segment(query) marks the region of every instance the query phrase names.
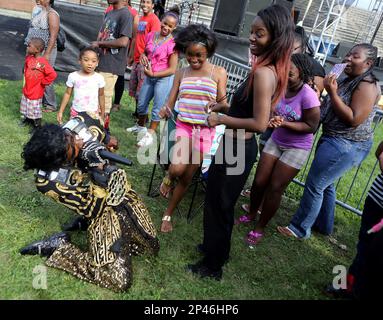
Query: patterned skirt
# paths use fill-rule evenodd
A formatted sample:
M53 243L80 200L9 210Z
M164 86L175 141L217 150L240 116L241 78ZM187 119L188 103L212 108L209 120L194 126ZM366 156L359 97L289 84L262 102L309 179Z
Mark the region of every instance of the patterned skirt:
M20 111L22 115L27 118L32 119L41 119L42 117L42 99L32 100L26 98L23 93L21 100L20 107Z

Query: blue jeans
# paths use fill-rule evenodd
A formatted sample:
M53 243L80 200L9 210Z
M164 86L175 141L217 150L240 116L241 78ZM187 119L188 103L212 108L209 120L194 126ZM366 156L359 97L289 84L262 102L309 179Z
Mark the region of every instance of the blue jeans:
M291 221L289 227L299 238L309 238L311 234L311 228L313 227L319 232L328 235L332 233L334 220L336 193L334 182L354 166L358 166L367 156L372 146L372 140L362 142L358 142L336 137L322 136L318 143L316 153L306 180L304 192L298 209Z
M138 105L137 110L139 115L147 115L149 108L149 103L154 96L154 98L151 116L151 121L160 121L160 118L158 114L161 108L166 102L171 89L173 84L174 75L160 78L154 78L146 76L145 78L139 94Z

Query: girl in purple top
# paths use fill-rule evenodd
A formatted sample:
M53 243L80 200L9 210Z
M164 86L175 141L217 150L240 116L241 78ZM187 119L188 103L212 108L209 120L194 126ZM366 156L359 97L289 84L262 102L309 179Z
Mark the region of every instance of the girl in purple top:
M269 120L269 127L276 128L262 151L251 190L250 213L242 216L236 222L237 224L250 222L256 219L258 210L263 200L262 212L254 230L248 233L245 241L250 245L256 245L263 237L265 227L278 210L283 192L297 174L308 158L313 140L313 133L318 127L320 116L320 102L316 93L310 86L313 82L311 62L304 54L292 54L289 76L288 86L285 97L281 99L274 112L274 116Z

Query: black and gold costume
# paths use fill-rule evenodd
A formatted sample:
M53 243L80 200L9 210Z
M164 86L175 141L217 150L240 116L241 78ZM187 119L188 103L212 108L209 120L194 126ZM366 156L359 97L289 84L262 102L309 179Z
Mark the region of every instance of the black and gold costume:
M37 189L49 197L89 219L90 223L87 231L88 245L88 252L83 252L71 243L67 243L57 248L45 263L49 266L64 270L82 279L116 291L123 291L130 287L132 282L131 265L131 254L147 253L156 254L159 249L159 243L156 237L156 231L151 220L147 209L127 181L125 170L119 169L113 173L109 181L113 183L110 188L102 188L92 183L88 186L71 186L39 177L36 180Z
M56 172L38 172L36 176L36 185L38 190L47 196L71 209L88 220L89 224L87 231L88 251L84 252L69 241L63 241L53 252L46 261L46 265L66 271L81 279L115 291L124 291L132 285L132 255L144 253L157 254L159 250L159 243L154 226L149 215L148 210L129 183L125 171L114 166L106 165L103 173L107 178L107 186L101 186L93 181L87 171L77 167L66 169L61 169ZM100 140L104 139L104 133L96 126L88 125Z

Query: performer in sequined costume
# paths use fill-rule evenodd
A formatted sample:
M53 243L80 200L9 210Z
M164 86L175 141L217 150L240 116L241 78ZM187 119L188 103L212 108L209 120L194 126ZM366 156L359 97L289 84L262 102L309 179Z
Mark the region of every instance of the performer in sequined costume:
M84 252L70 242L69 234L62 232L43 240L35 242L22 249L20 254L38 254L48 257L46 265L66 271L81 279L118 292L127 290L132 285L132 267L131 256L140 253L158 254L159 244L154 227L146 207L128 182L125 171L114 166L100 156L100 150L107 150L99 141L103 141L107 144L115 146L109 137L105 135L98 122L86 115L80 114L79 118L87 124L95 139L85 142L79 138L76 133L53 124L46 125L34 133L30 140L25 146L22 155L25 161L24 169L37 169L36 180L37 189L47 196L71 209L88 220L89 224L87 231L88 251Z

